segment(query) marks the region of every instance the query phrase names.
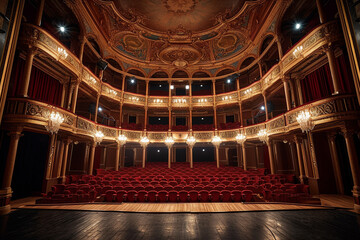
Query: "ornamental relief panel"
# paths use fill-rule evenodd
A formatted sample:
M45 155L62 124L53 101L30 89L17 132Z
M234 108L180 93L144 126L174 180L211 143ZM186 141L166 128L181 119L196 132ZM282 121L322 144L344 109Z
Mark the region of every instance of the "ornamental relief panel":
M103 132L104 136L109 137L114 137L114 139L117 135L117 131L114 129L103 127L99 127L99 130Z
M44 118L48 118L50 114L50 113L49 109L43 107L35 104L29 103L27 103L26 110L26 115L36 116Z
M211 132L197 132L199 133L194 133L194 137L197 139L202 140L208 140L212 138L214 134Z
M87 131L90 134L95 133L96 130L95 125L81 118L78 118L77 124L77 128L79 128L79 129Z
M260 125L262 126L257 126L249 127L245 129L245 134L246 136L250 136L257 135L259 131L259 130L264 129L264 125Z
M224 132L220 132L220 137L224 139L231 139L235 138L238 133L238 131L228 131Z
M130 140L134 140L138 141L141 137L141 133L140 132L130 131L124 131L123 134Z
M336 108L335 101L331 101L320 105L319 106L315 106L310 108L310 112L313 117L315 117L323 115L331 114L336 112Z
M167 134L165 133L149 133L148 136L150 140L158 141L165 140Z
M277 129L275 128L280 128L285 126L285 120L282 116L281 118L271 121L269 123L268 122L269 130Z

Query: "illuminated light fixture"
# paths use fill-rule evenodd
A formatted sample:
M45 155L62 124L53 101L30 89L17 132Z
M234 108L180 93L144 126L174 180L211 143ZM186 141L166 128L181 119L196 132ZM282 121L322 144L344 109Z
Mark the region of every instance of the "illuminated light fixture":
M293 54L295 57L296 58L300 57L303 50L303 46L298 46L293 52Z
M174 143L174 139L171 137L167 137L165 140L165 145L169 148L171 148Z
M60 32L64 33L66 30L67 29L63 26L60 26L59 28Z
M189 147L193 147L194 146L196 142L196 138L193 136L191 136L187 138L186 142Z
M49 114L48 124L45 126L46 130L52 134L57 133L59 129L61 124L63 123L64 119L61 115L57 112L52 111L50 115Z
M122 146L122 145L126 144L127 138L125 135L121 134L121 136L120 134L116 140L117 143Z
M67 58L68 54L66 50L62 48L58 47L58 49L57 49L59 54L64 57Z
M246 141L246 136L243 134L239 134L241 133L237 134L236 139L237 143L241 145Z
M158 118L159 122L161 119L162 118Z
M160 149L158 149L157 152L160 153Z
M201 119L202 120L204 120L203 116Z
M189 85L186 85L185 88L187 91L189 89Z
M264 142L262 143L267 143L269 139L268 137L268 133L267 133L266 129L261 129L258 133L257 135L260 141Z
M102 142L103 138L104 138L104 134L100 131L96 131L94 135L94 139L95 143L100 144L98 143Z
M170 88L172 91L174 89L174 85L171 85Z
M247 94L250 94L252 92L252 88L250 88L244 91L246 92L243 93Z
M264 111L265 110L265 106L261 106L260 109Z
M110 89L109 92L109 93L113 95L117 95L117 92L114 90Z
M135 79L131 78L133 79L130 79L130 81L133 85L135 83Z
M315 126L311 118L311 115L309 111L307 110L306 110L299 113L296 119L299 124L302 131L303 132L309 132L314 129L314 125Z
M201 87L203 87L202 83L200 86Z
M227 83L231 83L231 79L227 79Z
M149 144L150 140L145 136L141 138L140 143L142 147L145 147Z
M219 147L222 141L222 139L217 135L215 135L212 139L212 143L215 147Z
M205 149L202 149L203 152L205 152Z
M103 109L100 107L98 107L98 111L101 112Z
M159 87L161 88L162 86L160 83Z
M303 26L299 23L296 23L295 25L295 29L298 30Z

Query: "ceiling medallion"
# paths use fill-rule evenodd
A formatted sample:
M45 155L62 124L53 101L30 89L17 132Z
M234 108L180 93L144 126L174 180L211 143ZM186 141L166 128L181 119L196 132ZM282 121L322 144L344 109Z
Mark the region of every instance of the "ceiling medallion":
M168 11L176 13L186 13L192 11L198 2L200 0L163 0L163 3Z
M177 67L185 67L190 64L196 64L201 58L201 53L196 49L188 45L175 45L168 47L161 51L159 55L161 61L162 61L167 64L171 64Z

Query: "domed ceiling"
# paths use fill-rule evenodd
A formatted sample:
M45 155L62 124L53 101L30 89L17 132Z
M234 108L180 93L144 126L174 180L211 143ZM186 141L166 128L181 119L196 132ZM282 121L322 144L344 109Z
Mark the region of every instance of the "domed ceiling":
M173 31L180 26L189 31L197 32L206 30L218 24L217 18L222 17L229 18L235 15L241 8L245 2L244 0L150 0L146 1L122 0L114 0L113 2L120 13L129 20L135 15L142 18L142 25L149 29L160 32L164 32Z
M122 0L83 0L84 4L108 43L113 48L122 56L130 60L149 65L171 65L176 68L185 68L189 66L214 65L230 59L244 51L250 44L260 29L276 0L256 0L250 1L238 0Z

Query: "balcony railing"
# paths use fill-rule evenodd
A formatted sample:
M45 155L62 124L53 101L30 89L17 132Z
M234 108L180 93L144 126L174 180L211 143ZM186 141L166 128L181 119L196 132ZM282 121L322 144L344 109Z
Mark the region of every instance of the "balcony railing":
M297 65L315 52L332 42L341 39L340 31L336 22L329 22L318 27L312 31L292 48L282 59L281 61L262 77L262 79L243 89L239 90L240 97L238 101L246 100L258 95L279 81L284 75L288 73ZM96 92L100 92L100 88L102 94L112 98L117 101L122 101L121 96L122 91L100 81L90 70L83 66L81 70L80 60L64 46L47 32L39 27L25 23L24 28L20 36L20 43L32 46L40 50L71 71L77 76L81 76L82 81ZM190 100L193 107L203 107L214 106L214 100L212 96L194 96L190 99L183 97L172 97L170 104L176 107L190 107ZM145 95L135 94L125 92L123 101L124 103L145 106ZM162 107L169 106L169 101L168 97L160 97L148 96L148 107ZM236 102L236 93L221 94L216 96L216 106ZM154 102L154 99L161 99L162 101ZM179 102L173 102L178 98Z
M93 136L96 130L101 130L105 136L105 141L115 142L115 138L121 133L128 137L129 142L138 142L143 135L147 134L151 142L163 142L164 137L170 133L176 142L185 142L187 137L191 131L180 131L148 132L122 129L104 126L78 116L66 110L49 105L45 103L25 98L12 98L8 100L5 110L3 122L5 126L11 127L11 125L18 126L24 126L25 129L29 129L46 132L45 128L49 115L53 111L58 111L65 119L63 123L60 127L61 131L76 134L80 137L88 138ZM219 134L223 141L235 141L235 136L241 129L245 134L248 140L257 139L257 133L262 129L266 128L270 136L282 134L286 134L292 131L300 131L300 127L296 120L297 115L302 111L307 110L313 115L312 119L316 126L314 130L328 129L331 123L336 119L337 121L348 120L358 120L360 116L360 108L354 95L341 95L324 99L299 107L266 122L242 128L226 130L198 131L192 131L198 142L210 142L215 133Z

